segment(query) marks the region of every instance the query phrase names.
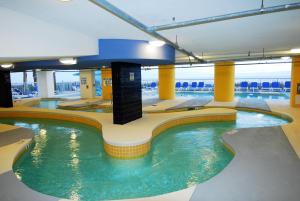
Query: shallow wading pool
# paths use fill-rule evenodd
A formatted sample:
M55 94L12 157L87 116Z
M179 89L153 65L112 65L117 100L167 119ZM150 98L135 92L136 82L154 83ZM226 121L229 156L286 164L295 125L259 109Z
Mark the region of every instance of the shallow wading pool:
M109 157L103 150L103 141L99 131L95 128L81 124L55 120L29 119L24 118L8 119L0 119L0 123L15 125L31 129L35 132L34 142L31 147L15 164L13 168L16 175L21 181L31 188L42 193L58 197L76 200L99 200L133 198L158 195L183 189L205 181L216 175L226 167L233 157L232 153L224 146L221 137L224 133L236 128L275 126L286 124L286 120L274 116L253 112L247 112L239 111L236 122L220 122L196 123L173 127L163 132L153 140L151 152L142 158L131 160L120 160Z
M40 103L32 107L38 108L55 109L59 108L58 107L58 104L62 101L54 100L41 100ZM106 107L108 108L102 108L86 109L77 110L80 111L92 112L103 113L112 113L112 108L110 107Z

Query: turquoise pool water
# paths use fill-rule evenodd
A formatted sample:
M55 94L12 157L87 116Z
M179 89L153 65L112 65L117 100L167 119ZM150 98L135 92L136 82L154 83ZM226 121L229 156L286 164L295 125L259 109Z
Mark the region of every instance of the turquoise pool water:
M275 99L286 100L290 99L290 97L289 93L283 93L285 92L279 93L262 93L254 92L256 93L246 92L236 92L235 95L236 98L240 98L261 99ZM177 91L176 94L177 97L209 97L213 98L213 92L208 92L190 91ZM145 95L150 96L158 96L158 94L157 90L151 90L153 91L148 91L144 92Z
M32 107L40 108L55 109L56 109L58 104L59 104L60 101L54 100L41 100L39 104Z
M55 109L57 109L57 105L61 102L60 101L54 100L43 100L39 102L41 103L32 107L40 108ZM100 109L91 109L81 110L84 111L90 112L107 113L112 113L112 108L104 108Z
M235 93L235 97L238 98L245 98L264 99L276 99L285 100L290 99L289 94L287 93L256 93L246 92L242 92L240 93ZM181 97L181 96L186 97L213 97L213 92L200 92L202 93L189 91L187 92L176 92L176 96Z
M275 126L287 123L287 121L273 116L252 112L238 112L238 118L236 122L221 122L197 123L174 127L165 131L153 140L151 152L143 158L132 160L122 160L114 159L106 155L103 149L103 142L99 131L92 127L80 124L54 120L30 119L0 119L0 122L32 129L36 133L35 142L29 150L15 164L13 168L16 175L21 181L34 190L57 197L89 201L112 199L119 199L152 196L175 191L206 181L224 169L234 156L224 147L221 137L224 132L237 128L269 126Z

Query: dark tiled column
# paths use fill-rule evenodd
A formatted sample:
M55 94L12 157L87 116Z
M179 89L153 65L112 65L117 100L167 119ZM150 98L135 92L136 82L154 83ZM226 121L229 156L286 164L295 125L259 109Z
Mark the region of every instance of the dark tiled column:
M112 62L112 72L113 94L113 116L114 124L125 124L135 120L142 117L142 105L141 82L141 65L139 64L120 62Z
M0 69L0 107L13 107L12 95L11 88L10 71L1 71Z

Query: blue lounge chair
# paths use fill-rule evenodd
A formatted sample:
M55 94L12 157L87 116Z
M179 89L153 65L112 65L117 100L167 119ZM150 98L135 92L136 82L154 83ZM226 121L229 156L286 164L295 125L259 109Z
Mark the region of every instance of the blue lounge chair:
M263 82L262 85L261 90L266 91L266 90L269 91L270 89L270 83L268 82Z
M240 90L243 91L248 91L248 82L246 81L244 81L240 83Z
M155 89L157 86L156 82L152 82L150 86L151 89Z
M280 88L280 83L278 82L272 82L271 85L272 91L276 91L279 92L283 90Z
M204 82L198 82L198 88L199 90L203 90L204 86Z
M182 88L186 90L187 90L189 85L188 86L188 82L183 82Z
M251 82L250 85L250 91L251 89L254 93L255 90L258 90L258 83L256 82Z
M179 90L181 87L181 83L180 82L176 82L175 87L176 90Z
M203 90L205 90L212 91L213 89L213 85L211 84L205 84L203 88Z
M192 90L196 90L197 88L197 82L192 82L191 88Z
M284 85L284 91L286 92L290 92L291 86L291 82L290 81L286 81Z

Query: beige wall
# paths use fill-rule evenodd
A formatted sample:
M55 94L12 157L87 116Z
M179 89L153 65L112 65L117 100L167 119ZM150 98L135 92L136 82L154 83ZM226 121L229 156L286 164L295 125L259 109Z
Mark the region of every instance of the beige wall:
M93 70L81 70L80 73L80 92L81 98L95 98L96 94L95 83L95 71Z

